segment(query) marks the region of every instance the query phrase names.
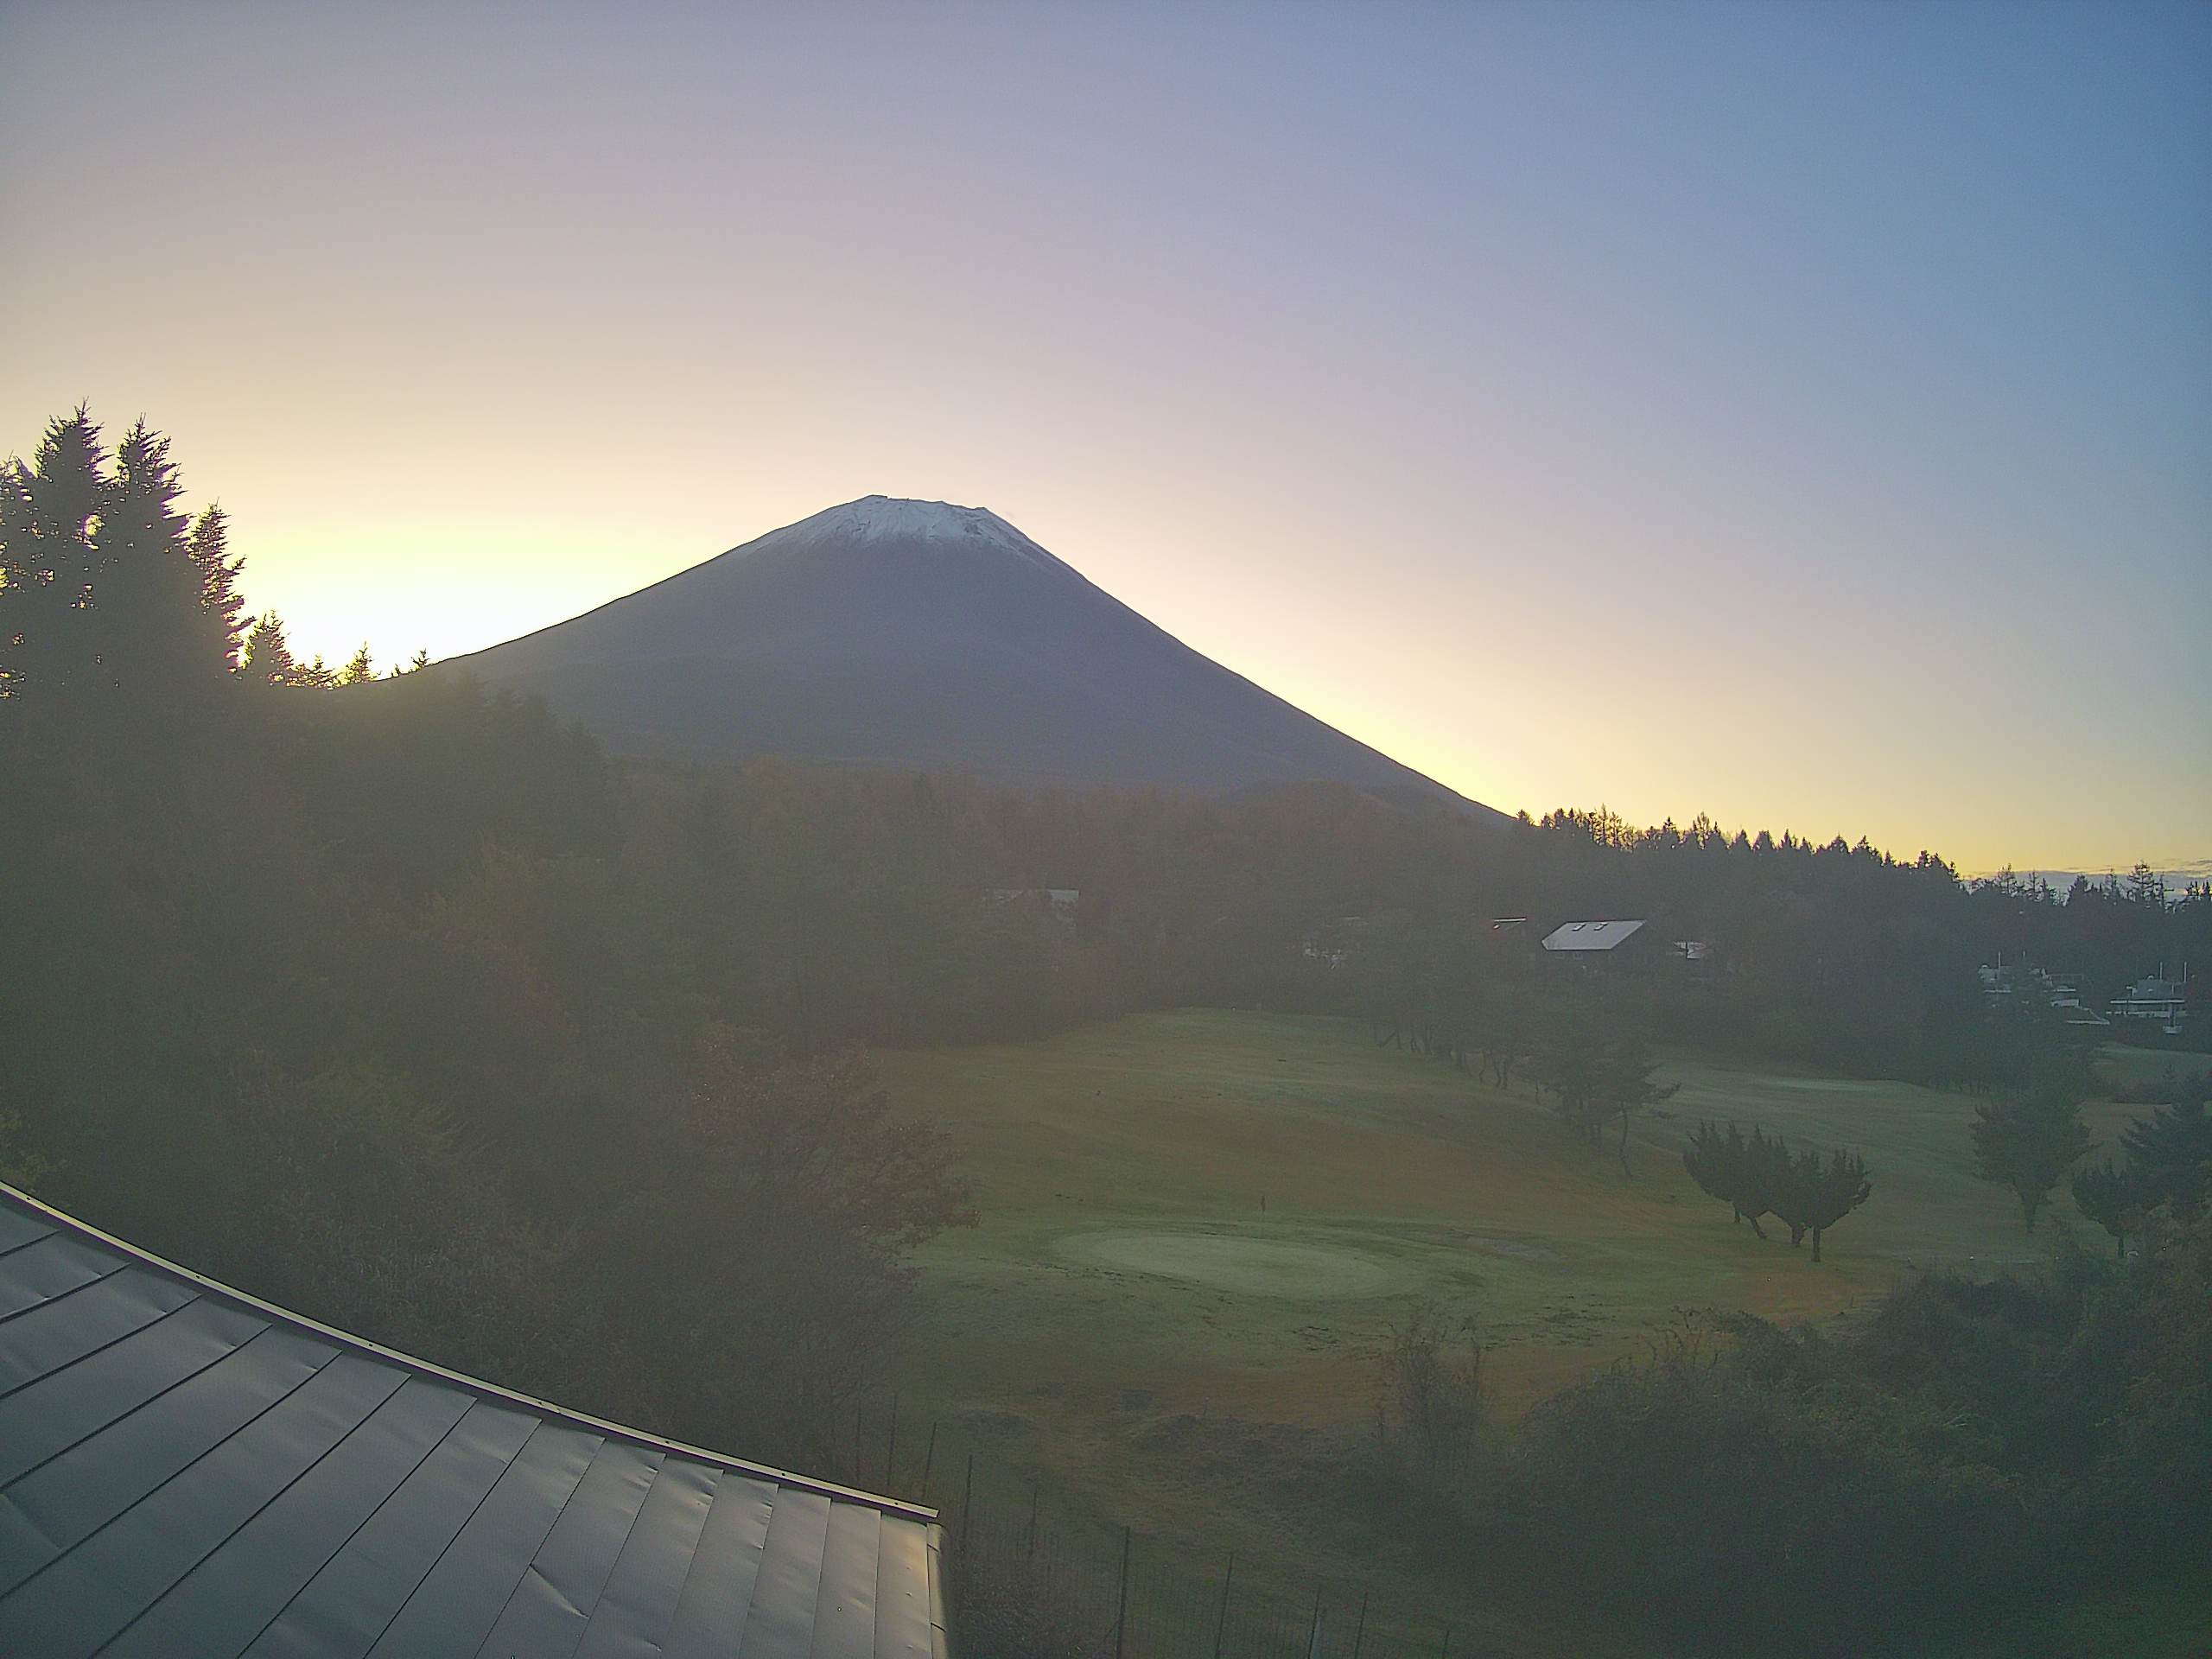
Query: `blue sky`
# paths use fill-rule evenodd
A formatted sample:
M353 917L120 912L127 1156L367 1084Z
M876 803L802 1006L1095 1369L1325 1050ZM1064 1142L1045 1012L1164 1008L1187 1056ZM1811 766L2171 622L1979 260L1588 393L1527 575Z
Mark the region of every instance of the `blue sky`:
M117 423L142 411L173 434L189 484L232 512L254 600L278 607L312 648L448 654L555 620L836 501L876 491L988 505L1185 640L1432 774L1506 809L1574 803L1936 848L1970 867L2179 865L2212 855L2212 7L1737 5L444 8L114 7L15 6L0 104L15 215L53 255L14 261L0 339L0 448L29 448L44 416L83 397Z

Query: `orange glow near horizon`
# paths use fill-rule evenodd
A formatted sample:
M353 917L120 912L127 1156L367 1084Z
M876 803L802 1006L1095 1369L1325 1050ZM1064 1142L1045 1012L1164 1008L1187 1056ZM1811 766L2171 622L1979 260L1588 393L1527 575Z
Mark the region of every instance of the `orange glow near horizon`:
M677 3L628 18L216 6L54 9L12 18L0 90L13 219L68 257L16 261L0 341L0 453L28 451L45 419L86 400L113 437L140 412L172 436L191 500L227 508L251 603L279 611L302 654L451 657L563 620L833 504L875 492L988 506L1188 645L1404 762L1504 810L1575 805L1936 850L1969 871L2212 862L2211 332L2200 298L2212 242L2200 205L2212 13L2179 13L2126 41L2088 17L1624 12L1594 34L1546 10L1171 14L868 10L751 18Z

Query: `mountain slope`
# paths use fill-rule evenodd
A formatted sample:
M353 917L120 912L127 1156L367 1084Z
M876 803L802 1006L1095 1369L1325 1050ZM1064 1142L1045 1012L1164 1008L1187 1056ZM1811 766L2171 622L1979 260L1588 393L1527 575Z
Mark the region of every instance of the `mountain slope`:
M1461 798L1189 649L986 510L871 496L828 510L569 621L440 666L472 672L496 687L537 692L622 752L694 760L733 760L770 753L830 764L963 771L1026 784L1152 783L1210 789L1323 779L1460 801Z

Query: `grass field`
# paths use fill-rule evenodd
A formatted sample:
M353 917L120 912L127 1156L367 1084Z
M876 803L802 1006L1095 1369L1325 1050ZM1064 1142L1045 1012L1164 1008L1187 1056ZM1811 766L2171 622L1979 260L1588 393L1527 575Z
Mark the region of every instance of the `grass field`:
M1236 1551L1287 1576L1369 1568L1377 1592L1455 1613L1456 1575L1340 1494L1343 1446L1375 1422L1381 1344L1413 1297L1430 1296L1478 1319L1499 1411L1507 1416L1618 1356L1639 1351L1676 1308L1747 1308L1783 1322L1847 1319L1918 1268L1991 1268L2039 1262L2069 1226L2089 1249L2109 1248L2062 1195L2031 1239L2009 1196L1972 1178L1967 1097L1912 1087L1673 1055L1662 1071L1681 1090L1630 1137L1632 1177L1575 1143L1528 1094L1497 1092L1437 1061L1373 1046L1354 1023L1317 1018L1195 1010L1145 1015L1019 1046L880 1055L894 1099L950 1128L977 1194L982 1225L943 1238L924 1252L919 1332L901 1375L907 1404L1071 1503L1194 1549ZM1778 1235L1764 1243L1691 1184L1678 1159L1683 1135L1701 1116L1759 1123L1799 1144L1859 1148L1872 1167L1872 1201L1828 1234L1821 1264ZM1601 1652L1591 1632L1546 1634L1520 1626L1506 1652ZM2101 1138L2129 1112L2100 1106L2089 1115Z

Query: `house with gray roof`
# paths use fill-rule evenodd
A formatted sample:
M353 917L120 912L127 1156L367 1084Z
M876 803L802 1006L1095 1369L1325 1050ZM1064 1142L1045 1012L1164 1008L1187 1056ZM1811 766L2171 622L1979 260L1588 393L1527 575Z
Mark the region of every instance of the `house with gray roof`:
M1634 938L1646 925L1642 919L1630 920L1586 920L1562 923L1542 939L1542 949L1548 952L1576 955L1611 953Z
M1610 977L1618 973L1649 973L1660 957L1668 953L1656 930L1649 929L1644 919L1596 919L1570 920L1559 925L1540 940L1542 960L1555 965L1554 971L1571 970L1589 977Z
M158 1656L353 1659L451 1656L777 1659L947 1659L938 1531L934 1510L748 1463L590 1417L416 1360L228 1289L0 1185L0 1654L14 1659Z

